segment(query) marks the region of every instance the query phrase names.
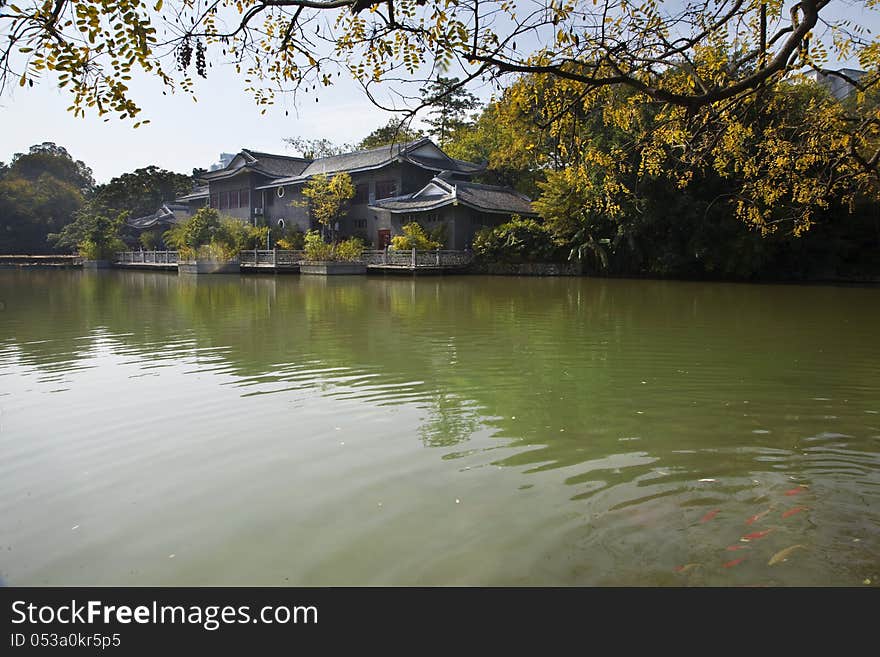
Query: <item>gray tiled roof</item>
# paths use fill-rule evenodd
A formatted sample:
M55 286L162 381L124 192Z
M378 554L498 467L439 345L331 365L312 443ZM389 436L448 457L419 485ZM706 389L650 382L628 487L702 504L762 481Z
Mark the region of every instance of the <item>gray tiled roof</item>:
M257 159L256 169L270 176L276 177L293 176L299 175L310 165L311 159L271 154L244 149L248 153Z
M186 202L190 200L196 200L206 198L209 196L209 187L206 185L195 187L190 193L181 196L174 200L177 202Z
M444 206L450 204L454 200L451 194L442 196L415 198L409 195L400 197L389 198L377 201L371 204L370 207L388 210L395 212L420 211Z
M407 160L424 168L439 171L449 171L457 173L465 173L470 174L479 172L486 168L484 165L463 161L448 157L442 158L429 157L413 154L406 155Z
M146 216L130 219L126 222L128 225L141 230L152 228L161 225L170 225L180 223L188 217L188 206L177 203L165 203L156 212Z
M409 142L393 144L344 154L319 158L311 162L301 173L273 181L269 184L257 188L265 188L278 185L302 182L312 176L320 174L331 174L339 172L353 172L379 168L388 165L398 159L409 162L426 169L437 171L447 171L469 175L483 170L486 166L454 159L447 156L435 157L414 154L410 152L426 144L432 143L428 137Z
M389 210L393 212L421 211L445 206L457 202L481 211L526 215L532 216L537 214L532 207L530 199L511 188L477 184L469 182L447 180L436 176L429 184L447 190L447 194L437 195L421 195L421 191L411 195L395 197L374 202L371 207Z
M304 179L313 175L366 169L379 167L392 162L403 150L423 140L418 142L398 143L359 151L316 159L301 174Z
M458 200L478 208L493 211L501 211L522 214L536 214L532 208L531 200L525 196L508 187L500 187L457 181L455 184Z
M294 176L300 175L312 161L304 158L272 154L255 151L248 149L242 149L239 154L244 155L246 161L228 165L225 169L208 172L202 175L205 180L224 179L232 176L243 170L253 171L264 175L270 178L274 178Z

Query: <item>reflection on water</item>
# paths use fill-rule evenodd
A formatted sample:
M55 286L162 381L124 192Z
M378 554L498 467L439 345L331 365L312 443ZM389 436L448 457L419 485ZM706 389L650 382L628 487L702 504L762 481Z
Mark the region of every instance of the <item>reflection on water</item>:
M569 279L451 278L181 277L156 272L0 272L0 514L0 577L13 584L316 584L861 585L880 581L880 342L880 289Z

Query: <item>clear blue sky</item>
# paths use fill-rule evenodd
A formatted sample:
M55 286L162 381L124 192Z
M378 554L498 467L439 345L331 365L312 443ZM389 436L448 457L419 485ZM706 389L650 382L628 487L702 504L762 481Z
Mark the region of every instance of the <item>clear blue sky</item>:
M9 161L14 152L24 152L33 144L49 140L67 148L74 158L83 160L91 167L98 182L105 182L115 175L151 164L187 174L195 167L207 167L216 162L221 152L235 152L242 148L292 154L281 141L285 137L323 137L338 143L358 141L375 128L385 123L390 116L370 103L359 88L341 76L336 86L322 90L318 104L312 98L296 107L283 101L272 107L263 116L250 95L243 92L244 82L231 68L214 66L207 81L196 77L198 102L183 94L162 96L162 87L156 80L140 78L132 82L132 90L143 109L142 116L153 122L134 130L131 123L112 118L107 122L92 115L77 120L66 109L70 104L69 94L55 87L49 78L32 89L15 87L10 94L0 98L0 161ZM836 0L835 15L845 15L875 30L880 28L877 13L864 11L862 2ZM472 89L485 101L490 95L490 89Z

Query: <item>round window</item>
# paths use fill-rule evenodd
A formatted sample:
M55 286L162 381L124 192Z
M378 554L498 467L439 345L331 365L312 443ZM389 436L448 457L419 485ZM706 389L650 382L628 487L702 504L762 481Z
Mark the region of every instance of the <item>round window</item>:
M285 189L283 186L279 186L276 191L278 197L281 198L283 197L285 193Z
M283 218L277 221L277 226L282 229L285 227L285 222Z

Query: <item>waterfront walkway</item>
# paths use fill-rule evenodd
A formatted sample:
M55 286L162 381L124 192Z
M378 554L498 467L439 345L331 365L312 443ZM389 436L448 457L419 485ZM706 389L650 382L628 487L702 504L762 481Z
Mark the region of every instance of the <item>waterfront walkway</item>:
M0 269L25 268L33 267L40 268L61 268L82 267L82 258L77 255L0 255Z
M444 250L420 251L414 249L403 251L387 249L383 250L365 250L359 262L366 265L366 272L396 274L439 274L461 272L473 262L473 253L466 251ZM299 273L301 263L307 262L304 251L251 249L239 253L239 265L241 273ZM177 251L127 251L117 253L112 263L114 267L123 268L176 270L180 262Z
M117 253L112 265L119 268L152 269L177 270L178 266L178 251L128 251Z

